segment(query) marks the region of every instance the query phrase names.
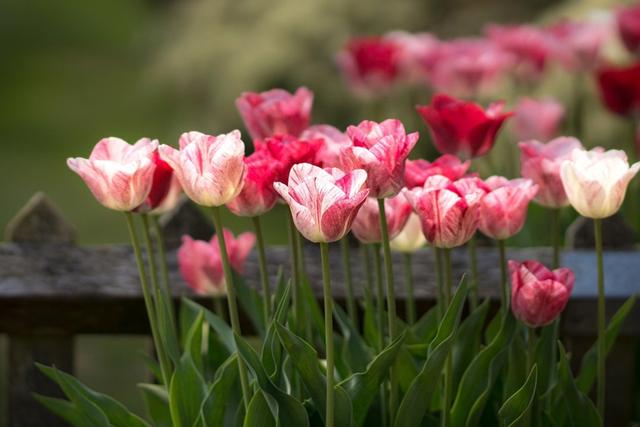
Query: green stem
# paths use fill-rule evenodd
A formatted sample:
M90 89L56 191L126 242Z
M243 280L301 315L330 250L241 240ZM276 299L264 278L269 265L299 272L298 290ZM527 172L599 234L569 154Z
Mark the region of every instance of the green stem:
M556 209L551 209L551 242L553 254L552 263L552 269L556 269L559 267L560 261L561 242L560 233L561 233L560 226L560 208Z
M161 274L163 285L163 291L165 296L165 300L170 308L169 312L172 328L177 331L176 325L177 325L175 317L175 310L173 302L172 292L170 283L168 266L166 254L166 248L163 231L159 224L158 217L154 215L150 217L156 240L159 258L160 258Z
M238 311L235 286L232 272L228 256L219 207L214 206L212 209L214 226L217 234L226 286L227 303L228 307L231 326L234 333L239 336L242 336ZM238 356L238 364L239 374L245 410L246 411L252 395L248 382L246 366L242 358Z
M303 313L302 309L301 282L300 262L299 260L300 254L298 250L297 239L297 230L293 221L291 214L288 214L289 226L289 240L291 252L292 284L292 300L295 332L299 334L302 330L301 326L302 322Z
M322 263L323 279L324 306L325 316L325 330L327 379L326 386L326 408L325 423L326 427L333 427L334 423L334 360L333 337L333 317L331 281L329 265L328 243L320 243Z
M527 344L528 342L527 363L528 371L531 370L535 362L535 354L536 334L534 328L528 328L528 335Z
M163 382L168 389L170 382L170 363L162 345L158 335L157 320L153 299L148 286L147 277L143 260L139 241L136 233L132 215L129 211L125 213L130 238L132 245L137 266L146 309L149 320L152 338L160 364Z
M470 285L471 283L469 296L470 312L474 311L478 304L478 279L477 281L478 274L476 242L476 237L474 232L474 234L468 243L468 248L470 267Z
M445 309L444 304L445 295L444 294L444 284L442 268L442 251L440 248L434 247L435 263L435 269L437 288L437 308L439 320L443 318Z
M386 216L384 199L378 199L379 214L383 252L385 264L388 319L389 337L391 343L396 337L396 314L395 291L392 262L387 221ZM398 393L397 386L397 376L393 365L390 370L389 407L389 413L390 425L394 426L395 418L395 413L397 406Z
M378 332L378 353L384 348L384 294L382 272L382 263L380 254L381 250L380 245L376 243L372 245L375 274L376 302L376 308ZM387 398L387 391L386 386L383 382L380 386L380 406L382 425L386 426L388 421Z
M444 399L443 404L442 427L448 427L450 424L450 407L452 402L453 380L453 375L452 356L449 354L446 361L445 374ZM444 305L447 307L450 304L453 284L452 275L451 250L447 248L442 250L444 263L445 301Z
M527 373L531 372L532 367L535 363L535 356L536 334L534 328L528 328L527 335ZM535 426L540 421L538 406L538 397L541 393L536 389L534 392L535 396L531 408L527 412L525 420L525 426ZM549 366L556 366L554 364Z
M414 286L413 282L412 261L412 253L403 253L404 268L405 286L406 290L405 309L407 321L409 325L413 325L416 320L416 309L414 297Z
M604 424L605 408L605 383L606 377L605 366L606 358L605 335L605 314L606 316L605 297L604 270L603 261L602 224L601 219L594 219L595 251L596 249L598 277L598 330L597 353L597 407Z
M227 320L227 316L222 297L215 296L211 299L213 299L213 305L216 316L217 315L226 322Z
M260 216L253 216L252 220L256 236L257 249L263 296L263 316L264 314L265 325L268 325L271 313L271 301L269 277L268 273L266 256L264 238L262 231Z
M502 308L506 310L509 299L508 287L507 280L507 270L506 247L505 240L498 240L499 251L500 255L501 286L501 304Z
M573 106L571 114L572 120L572 127L573 135L581 141L583 136L584 112L584 79L580 73L572 79L573 83Z
M358 319L352 283L352 274L350 260L350 249L348 236L344 236L340 241L345 288L347 300L347 310L350 317L355 328L358 329Z
M363 243L360 247L362 258L363 272L364 282L363 286L365 298L365 305L367 310L371 310L373 306L372 297L374 290L374 286L372 274L370 268L369 245Z

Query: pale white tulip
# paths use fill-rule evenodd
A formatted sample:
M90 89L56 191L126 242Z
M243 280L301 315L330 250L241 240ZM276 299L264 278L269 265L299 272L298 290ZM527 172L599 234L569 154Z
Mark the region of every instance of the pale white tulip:
M620 150L611 150L605 151L599 147L589 151L582 149L573 149L571 159L563 162L561 168L561 177L564 188L570 203L582 216L595 219L606 218L616 213L621 207L629 183L636 174L640 168L640 161L630 166L626 154Z
M422 231L420 219L416 213L412 212L409 217L406 224L400 233L394 238L390 242L391 249L398 252L413 253L427 244L426 240Z

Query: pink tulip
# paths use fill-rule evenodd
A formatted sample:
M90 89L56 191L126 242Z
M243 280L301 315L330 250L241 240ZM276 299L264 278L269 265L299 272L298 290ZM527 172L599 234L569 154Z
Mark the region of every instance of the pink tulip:
M264 151L257 151L244 159L246 172L242 189L238 196L232 200L227 205L228 209L237 216L252 217L261 215L271 210L275 204L278 198L277 194L274 189L273 185L279 175L279 171L278 164L274 162L270 156L264 154Z
M173 169L165 161L161 159L157 150L152 154L152 159L155 165L153 176L151 189L147 197L143 203L134 210L137 212L149 212L155 210L158 206L162 204L169 193L173 179Z
M561 268L551 271L539 262L532 260L521 263L510 260L509 267L511 274L511 307L515 317L528 326L534 328L544 326L553 322L564 309L569 299L575 280L574 273L568 268Z
M183 193L182 188L179 181L177 177L173 173L167 194L164 199L149 213L155 215L161 215L168 212L173 210L177 206L181 199Z
M559 137L545 144L534 140L520 143L521 159L521 175L537 185L539 190L535 197L535 201L544 206L551 208L560 208L569 204L560 175L561 166L564 161L570 159L573 150L582 147L580 141L571 137Z
M277 171L276 181L282 182L288 179L290 170L295 164L302 163L313 163L317 157L317 154L324 142L320 139L305 140L288 135L280 135L260 140L254 140L255 151L269 158L274 165Z
M564 20L548 28L556 43L554 54L560 62L568 71L591 71L598 65L601 59L601 47L611 34L612 30L610 23L605 20L579 21L581 22Z
M538 186L528 179L519 179L509 180L503 177L495 176L487 179L485 183L491 190L482 199L480 203L479 228L482 233L495 240L503 240L513 236L521 230L525 223L528 206L538 190Z
M277 181L274 185L275 189L289 205L295 225L305 238L314 242L332 242L340 239L349 232L354 219L359 209L365 201L369 192L364 185L368 176L364 170L354 170L347 174L336 168L326 171L316 166L306 163L294 165L291 170L288 181L288 185Z
M347 135L334 127L329 125L314 125L305 130L300 136L300 139L308 141L319 140L323 141L316 153L315 160L313 163L324 168L331 167L340 167L340 153L342 148L351 145L351 141Z
M369 95L376 91L386 89L395 82L400 73L399 60L400 48L396 41L378 36L351 39L337 56L336 61L339 68L352 89L364 95Z
M301 87L293 94L281 89L273 89L262 93L244 92L236 101L236 105L249 133L254 140L279 135L288 135L299 136L303 130L308 128L313 100L313 93L305 87Z
M525 97L520 99L515 109L513 123L516 136L520 141L532 139L547 141L558 135L561 123L565 116L565 108L561 103L553 99L537 100Z
M229 133L216 136L212 136L196 132L190 132L182 134L179 141L180 151L164 144L159 148L161 157L172 167L184 191L190 199L203 206L222 206L237 196L241 190L245 172L244 159L244 144L240 136L240 132L236 130Z
M226 293L226 286L217 234L213 236L209 242L193 239L185 234L182 238L182 243L177 254L180 272L187 285L196 293L202 295L220 295ZM255 242L255 235L248 232L241 234L235 239L231 231L224 229L225 243L232 269L239 273L243 273L245 261Z
M423 232L428 242L437 248L451 248L463 245L470 240L477 228L479 203L484 193L480 188L479 184L474 183L475 178L467 178L463 180L452 181L443 176L436 175L427 179L423 188L405 189L403 193L420 218Z
M359 241L363 243L380 243L382 239L380 225L380 214L378 203L376 199L369 197L359 210L353 223L352 232ZM403 195L400 194L391 198L385 199L385 211L387 222L389 239L392 239L400 233L405 225L412 211L412 207Z
M429 33L418 33L414 34L401 31L395 31L385 35L384 39L394 42L397 47L397 63L402 77L409 83L424 83L429 81L433 67L437 61L440 44L441 42L433 35Z
M419 136L417 132L407 135L401 121L394 119L389 119L379 123L368 121L363 121L357 126L349 126L346 133L354 144L341 149L341 162L344 170L364 169L367 173L367 187L369 188L371 197L384 198L398 194L404 184L404 176L405 162L410 152L417 142Z
M448 154L444 154L432 162L423 159L411 160L407 160L405 168L405 186L410 189L416 187L422 187L429 176L437 175L442 175L453 181L462 178L472 163L468 160L463 162L455 156Z
M418 112L429 128L436 149L444 154L453 154L464 159L468 159L481 156L487 153L494 145L497 133L505 120L511 116L512 112L503 112L504 102L497 102L492 104L485 110L478 104L461 100L442 94L435 94L430 105L417 107Z
M152 189L156 165L154 161L154 154L157 148L158 142L147 138L140 139L135 144L131 145L119 138L110 137L100 140L93 149L88 159L82 158L67 158L67 166L80 176L85 182L96 199L104 206L110 209L121 211L131 211L139 207L148 197Z
M636 4L627 7L623 7L617 10L616 17L619 34L624 44L629 51L635 54L640 54L640 4Z

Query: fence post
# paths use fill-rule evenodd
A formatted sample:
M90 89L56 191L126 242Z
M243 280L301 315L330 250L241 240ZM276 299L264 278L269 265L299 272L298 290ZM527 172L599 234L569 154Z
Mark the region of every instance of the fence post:
M57 386L37 370L34 363L37 362L48 365L53 365L66 372L73 373L73 358L74 342L73 337L68 331L43 328L34 330L27 327L23 330L9 332L9 382L8 398L9 426L14 427L56 427L68 424L42 406L33 398L32 393L37 393L49 396L63 396ZM57 246L74 244L75 229L64 219L59 211L46 197L43 193L38 193L33 196L8 225L6 231L6 240L22 246L28 251L30 247L51 245L53 251Z

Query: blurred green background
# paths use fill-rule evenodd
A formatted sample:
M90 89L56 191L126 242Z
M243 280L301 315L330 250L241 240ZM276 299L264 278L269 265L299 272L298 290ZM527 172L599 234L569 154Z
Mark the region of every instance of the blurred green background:
M477 34L489 22L518 22L580 16L590 9L612 7L613 1L562 2L551 0L400 0L392 2L381 0L219 0L215 1L121 0L69 0L54 2L47 0L0 0L0 143L3 149L0 158L0 223L3 227L35 191L44 190L77 228L80 243L126 242L124 222L119 215L98 206L80 179L67 169L65 159L71 156L87 156L100 137L117 136L133 141L146 135L174 145L180 133L189 129L218 134L243 126L232 102L243 91L307 85L316 95L313 116L314 123L331 123L341 128L367 117L370 107L349 95L332 59L348 36L380 33L392 30L431 31L442 37ZM137 410L142 404L132 384L144 379L143 363L135 354L148 348L144 339L133 337L83 337L78 340L78 373L89 385L113 394ZM624 123L605 112L594 98L591 82L589 86L587 145L616 145L625 134ZM412 103L429 101L427 91L410 94L400 92L381 101L384 114L402 119L411 130L427 131L413 112ZM547 221L539 209L533 208L528 228L512 243L530 245L545 244L545 233L531 233ZM558 72L535 93L568 100L571 76ZM508 128L498 143L495 165L502 172L515 170ZM285 241L275 225L283 219L281 209L270 215L266 228L271 242ZM233 219L231 225L236 231L249 227L247 222ZM418 153L434 154L424 138ZM0 366L0 386L6 376Z

